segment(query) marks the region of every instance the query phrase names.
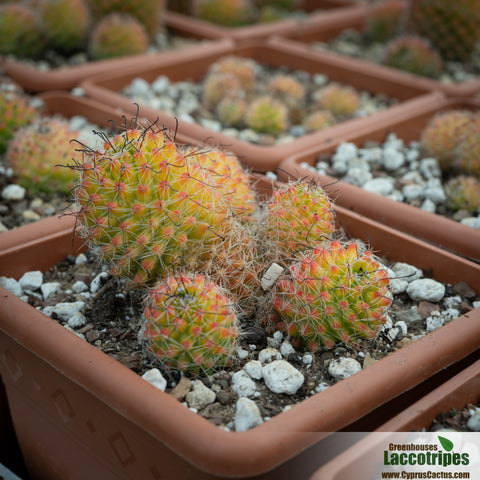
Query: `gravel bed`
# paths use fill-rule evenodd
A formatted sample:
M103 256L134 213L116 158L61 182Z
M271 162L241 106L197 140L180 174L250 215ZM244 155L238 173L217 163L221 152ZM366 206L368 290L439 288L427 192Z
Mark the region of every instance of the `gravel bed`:
M6 277L0 277L0 284L94 346L106 353L221 428L239 431L248 430L352 374L474 308L480 308L480 298L467 284L447 285L424 277L423 272L415 267L404 263L386 264L391 270L391 287L394 299L387 323L376 339L363 342L357 350L343 344L331 350L322 349L314 353L293 346L281 332L269 333L259 326L259 318L242 319L243 331L235 364L227 370L221 370L209 376L189 378L174 372L167 372L142 346L138 333L143 314L141 308L144 293L140 290L128 288L124 281L113 277L87 253L68 257L47 272L28 272L17 281Z
M447 432L445 431L466 432L480 432L480 402L477 405L469 404L463 409L452 409L437 416L428 430L432 432L440 431Z

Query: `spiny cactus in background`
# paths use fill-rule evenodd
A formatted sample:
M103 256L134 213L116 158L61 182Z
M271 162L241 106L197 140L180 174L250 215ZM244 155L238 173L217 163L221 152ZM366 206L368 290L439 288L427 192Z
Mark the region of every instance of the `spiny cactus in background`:
M233 95L241 97L243 92L241 84L237 77L228 73L212 73L207 75L203 83L202 92L202 100L207 108L214 108L223 99L228 96Z
M473 114L466 110L452 110L439 113L429 121L423 130L421 137L421 145L426 154L435 157L439 162L440 166L443 171L447 171L453 168L456 156L456 152L459 141L464 131L473 120Z
M302 0L254 0L254 3L257 8L268 7L273 7L287 11L292 11L300 6L301 6Z
M2 86L0 89L0 154L5 152L9 143L13 136L15 131L19 128L27 125L32 122L36 115L36 110L29 103L26 98L16 91L7 89Z
M356 91L352 87L335 84L332 84L322 89L319 95L317 104L319 108L328 110L337 117L343 118L351 116L360 106L360 98Z
M441 73L443 66L443 62L439 53L433 49L429 41L424 38L413 35L406 35L396 38L387 44L382 60L382 63L388 66L416 74L435 78Z
M281 276L276 285L273 296L273 304L282 321L276 327L285 332L293 339L305 345L312 352L323 346L330 348L339 343L356 344L359 339L373 339L385 323L387 308L391 302L388 274L386 270L370 251L359 253L357 243L343 244L337 240L328 245L314 250L309 254L304 255Z
M267 87L268 93L285 104L289 111L289 116L292 123L298 123L304 115L304 109L305 89L301 82L300 82L290 75L282 74L277 74L268 82Z
M323 245L330 240L335 229L333 204L321 187L304 181L295 181L280 186L275 189L270 199L265 205L264 214L259 223L260 232L264 236L266 244L271 245L270 254L280 256L272 260L289 259L300 252Z
M141 23L132 16L114 13L106 16L96 24L92 33L88 46L89 54L92 59L97 60L145 53L148 47L149 43L147 32Z
M165 0L145 0L140 2L136 0L87 0L94 17L98 21L110 14L115 13L134 16L133 17L143 25L151 39L155 36L164 22Z
M144 311L145 321L141 333L146 342L148 348L167 369L174 369L194 375L211 373L215 369L230 365L233 360L240 333L236 313L232 305L232 301L223 289L203 276L183 273L169 276L164 281L157 284L149 293Z
M463 175L453 178L448 181L445 186L445 190L449 207L453 210L467 210L471 212L476 212L480 207L480 181L478 178L471 176L466 176Z
M407 5L406 1L400 0L386 0L372 5L366 21L363 33L368 41L373 42L384 42L389 40L398 34L403 22L405 16L407 12Z
M331 126L335 124L336 122L335 118L331 112L327 110L320 110L312 112L303 118L302 125L307 133L318 131L322 130Z
M247 103L245 99L235 95L228 95L219 101L216 107L216 114L220 122L225 125L234 127L242 124L243 123L247 108Z
M7 3L0 6L0 54L12 54L23 57L34 57L40 53L44 46L45 42L37 19L34 11L26 5Z
M16 131L14 136L8 145L7 160L12 169L19 184L26 188L29 193L33 195L43 192L68 194L73 186L75 173L67 166L73 163L72 159L76 154L74 144L70 143L70 138L77 136L78 132L70 130L69 123L53 117L43 118L39 121Z
M193 0L193 4L192 11L194 16L200 19L217 24L222 26L235 27L246 25L252 22L253 18L253 7L250 0Z
M265 23L274 22L286 19L290 17L290 12L286 10L273 6L266 5L260 8L258 15L258 23Z
M288 121L289 113L287 107L280 101L270 96L261 96L252 101L248 106L245 118L246 125L250 128L258 132L268 134L275 136L280 134L288 128Z
M456 153L456 158L455 167L462 172L469 175L474 175L480 178L480 113L476 113L473 117L472 121L463 129L463 134L461 135Z
M445 60L467 61L471 56L480 38L480 0L416 0L411 2L409 17L411 27L416 33L429 39Z
M90 20L88 6L84 0L43 0L39 5L39 12L43 31L50 47L60 52L71 53L84 48L86 44L89 24Z
M196 165L180 151L164 131L154 124L141 129L130 129L123 133L107 139L103 151L90 151L85 148L84 157L78 167L80 177L74 195L79 208L76 214L80 225L80 233L104 261L112 262L112 275L125 276L137 284L152 283L174 265L183 264L208 253L213 244L222 240L217 230L225 223L231 220L230 210L207 171Z
M209 73L214 73L231 74L237 78L245 92L250 93L254 89L256 77L256 63L251 59L236 56L232 55L228 55L213 63L209 69Z

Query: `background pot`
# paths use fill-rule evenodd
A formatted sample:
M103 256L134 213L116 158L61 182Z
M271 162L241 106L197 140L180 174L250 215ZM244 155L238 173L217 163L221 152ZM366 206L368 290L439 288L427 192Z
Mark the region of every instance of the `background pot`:
M264 172L276 168L285 157L345 136L348 132L355 131L373 123L381 124L391 117L400 117L411 109L421 105L438 103L443 95L418 86L414 83L398 81L390 75L374 76L362 69L352 69L342 57L319 59L304 49L277 41L269 41L243 42L237 46L230 44L216 44L215 49L206 50L201 54L187 50L178 53L177 58L170 57L141 66L137 65L135 71L112 72L83 82L82 87L87 96L117 107L131 114L136 108L132 101L119 92L131 83L134 78L140 78L152 83L159 75L165 75L173 82L190 79L199 80L206 74L209 66L225 55L236 55L252 59L260 63L278 67L284 66L291 70L304 70L311 73L320 73L328 76L330 80L350 85L357 89L386 95L399 100L399 104L362 118L358 118L347 120L322 131L306 135L288 142L271 146L256 145L206 128L196 123L178 121L173 116L145 105L140 105L141 114L151 120L157 119L168 128L188 137L192 143L200 144L204 143L226 145L248 166L257 171Z
M68 478L162 478L291 478L296 473L299 479L308 466L316 466L331 458L327 433L351 426L370 412L370 428L378 427L378 421L393 414L392 401L401 395L403 405L413 402L437 373L476 353L480 338L480 308L470 312L294 407L247 432L225 432L186 408L167 394L158 390L139 376L8 292L1 289L2 307L0 314L0 372L5 385L17 436L30 474L35 478L61 479ZM463 280L479 289L480 266L338 206L337 219L354 236L369 241L378 255L387 254L393 260L403 260L432 273L434 278L452 283ZM23 271L48 268L68 253L76 253L78 245L72 244L73 217L46 219L0 235L0 260L3 275L19 277ZM259 189L268 193L270 183L264 180ZM318 448L323 438L324 448Z
M314 166L319 155L333 155L341 142L352 142L359 148L367 141L383 142L389 133L394 133L398 138L408 142L420 139L421 132L431 118L437 113L453 109L465 109L475 111L480 109L479 99L443 98L428 105L424 104L408 111L403 116L391 116L382 122L371 122L364 128L350 131L341 138L335 138L327 145L320 145L307 151L290 156L279 166L278 173L281 179L309 177L322 186L335 199L336 204L358 212L368 217L435 244L480 263L480 230L472 228L437 214L430 213L404 203L395 201L330 176L313 172L300 166L304 163Z

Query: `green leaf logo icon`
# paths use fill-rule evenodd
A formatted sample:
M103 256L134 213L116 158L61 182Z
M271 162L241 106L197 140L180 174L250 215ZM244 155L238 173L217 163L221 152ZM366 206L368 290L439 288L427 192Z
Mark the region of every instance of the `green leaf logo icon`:
M445 450L448 452L452 450L454 446L452 442L446 438L441 436L438 436L438 439L444 450Z

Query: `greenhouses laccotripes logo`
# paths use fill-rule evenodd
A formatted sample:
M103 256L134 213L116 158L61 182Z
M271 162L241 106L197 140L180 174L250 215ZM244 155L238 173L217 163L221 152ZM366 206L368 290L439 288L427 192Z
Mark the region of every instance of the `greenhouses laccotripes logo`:
M388 450L384 450L384 466L431 466L442 467L468 465L470 461L468 453L463 453L455 452L453 442L442 436L437 436L439 444L435 443L430 444L414 443L399 444L391 443L388 446Z

